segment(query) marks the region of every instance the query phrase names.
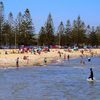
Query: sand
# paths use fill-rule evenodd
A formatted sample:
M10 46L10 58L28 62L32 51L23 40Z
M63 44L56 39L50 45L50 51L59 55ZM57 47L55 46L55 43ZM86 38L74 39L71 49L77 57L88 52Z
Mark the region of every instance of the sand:
M67 50L63 49L50 49L50 52L44 51L46 52L42 51L41 54L36 53L36 54L30 52L26 53L18 53L18 49L12 49L14 50L10 49L1 49L0 52L0 68L2 68L15 67L16 69L16 61L19 56L19 67L23 67L27 66L25 67L37 66L41 66L45 64L44 59L45 57L47 61L46 64L54 63L58 61L60 59L67 59L67 55L69 55L71 59L72 58L76 58L81 56L79 55L88 56L92 56L93 53L93 56L96 55L100 56L100 49L94 49L88 50L84 50L83 55L81 51L83 50L81 49L77 51L71 50L70 51L66 49ZM7 54L4 53L7 51ZM25 58L26 57L25 61L23 58ZM59 52L61 53L58 53Z

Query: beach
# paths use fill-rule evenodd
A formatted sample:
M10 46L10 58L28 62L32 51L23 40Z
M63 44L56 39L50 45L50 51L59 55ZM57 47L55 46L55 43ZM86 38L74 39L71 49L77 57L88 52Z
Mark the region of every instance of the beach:
M28 67L22 67L18 69L14 68L1 68L0 71L0 100L99 100L100 98L100 58L97 56L95 56L91 58L91 62L88 62L86 58L86 60L85 65L78 63L80 60L80 58L65 60L60 63L55 63L49 64L46 66L35 66L31 67L27 66ZM89 76L91 66L93 69L95 81L93 82L88 82L87 79Z
M100 49L92 49L90 53L90 51L82 51L82 49L81 49L77 51L72 50L72 51L61 49L50 49L50 52L41 52L40 54L36 53L36 54L28 52L29 53L17 53L17 49L16 51L15 49L16 53L12 54L9 52L13 50L8 50L8 54L5 54L3 49L0 55L0 100L99 100L100 96ZM90 73L90 68L92 68L94 73L94 78L95 78L94 82L88 82L87 79L89 77ZM19 69L17 69L16 65L16 61L18 57L19 59ZM82 58L85 62L85 64L80 63L81 57L84 57ZM46 58L47 62L46 61L47 66L42 66L46 63L44 63L44 58ZM89 62L87 57L91 57L91 61ZM28 55L28 59L24 58ZM67 58L68 56L69 54L69 59Z
M16 62L17 58L19 58L18 65L19 63L19 67L23 67L27 66L25 67L34 66L41 66L45 64L44 60L46 57L46 64L54 63L60 60L67 59L68 59L67 57L69 54L70 58L77 58L81 56L81 55L84 56L89 56L100 55L100 49L93 49L89 50L79 49L78 51L70 49L71 50L65 49L50 49L50 51L41 51L40 53L36 52L34 53L30 52L26 52L22 53L18 52L18 49L1 49L0 52L0 68L3 68L16 67Z

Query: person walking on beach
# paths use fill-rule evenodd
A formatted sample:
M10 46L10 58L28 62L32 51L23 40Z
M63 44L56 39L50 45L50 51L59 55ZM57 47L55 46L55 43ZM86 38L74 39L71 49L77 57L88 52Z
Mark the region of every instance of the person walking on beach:
M16 62L16 66L18 69L19 65L19 57L17 57Z
M93 77L94 77L92 68L90 68L90 77L89 75L88 79L92 79L93 81Z

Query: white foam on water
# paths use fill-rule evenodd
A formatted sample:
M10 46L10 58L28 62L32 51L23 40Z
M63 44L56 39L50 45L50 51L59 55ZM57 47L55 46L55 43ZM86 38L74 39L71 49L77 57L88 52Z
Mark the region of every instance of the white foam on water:
M74 66L76 67L72 67L75 68L84 69L84 67L80 67Z

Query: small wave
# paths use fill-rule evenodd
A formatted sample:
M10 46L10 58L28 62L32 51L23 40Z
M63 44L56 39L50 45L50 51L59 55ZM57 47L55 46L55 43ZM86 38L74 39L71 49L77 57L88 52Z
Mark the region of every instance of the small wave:
M77 68L82 69L86 67L74 67L72 68Z

